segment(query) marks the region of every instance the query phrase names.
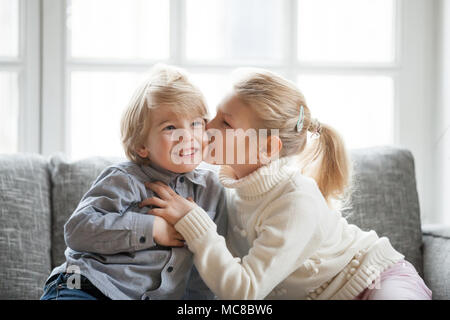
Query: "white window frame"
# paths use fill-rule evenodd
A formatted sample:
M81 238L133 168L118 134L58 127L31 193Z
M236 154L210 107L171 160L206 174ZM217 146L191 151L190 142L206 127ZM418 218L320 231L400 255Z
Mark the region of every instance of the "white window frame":
M0 71L6 71L17 72L18 76L18 92L19 96L18 103L19 112L18 125L18 139L17 152L29 152L40 153L40 147L40 58L40 0L19 0L19 49L17 58L0 58Z
M71 71L78 70L133 71L144 72L153 64L162 60L125 60L105 59L100 60L92 59L71 59L66 57L67 44L65 19L66 1L56 0L43 0L43 72L43 153L47 154L56 151L70 152L70 141L67 116L69 103L68 92L70 81L69 76ZM402 80L401 76L404 57L402 53L406 52L410 55L409 50L402 50L404 45L409 44L402 40L401 33L404 29L403 18L411 15L403 12L417 9L409 3L425 3L427 0L397 0L395 42L396 40L395 58L392 63L325 64L321 63L302 63L297 60L297 0L287 0L286 13L286 32L284 42L285 50L288 54L283 61L276 63L259 62L253 66L266 67L279 72L295 82L298 74L310 73L364 75L372 75L377 74L389 76L393 78L396 93L394 105L394 144L402 144L402 139L400 110L401 92L400 84ZM170 42L170 58L164 62L186 68L193 72L202 72L206 73L227 72L244 65L249 65L246 61L223 62L194 62L186 60L184 51L185 33L181 30L185 30L185 0L171 0L170 10L171 29Z
M432 103L434 78L428 70L432 70L433 56L432 43L427 43L433 38L434 22L434 1L424 0L397 0L396 13L396 29L395 36L396 42L395 59L392 63L380 64L324 64L300 63L297 58L297 0L287 0L286 18L285 50L290 54L279 64L258 64L259 67L268 67L283 74L295 82L298 73L323 73L361 75L383 75L392 76L394 83L394 144L411 150L415 158L416 174L422 214L427 217L431 203L433 188L431 175L427 173L431 163L430 129L431 125L431 116L426 107ZM70 86L69 73L73 70L146 71L156 60L131 60L127 62L115 60L67 59L66 54L66 26L65 21L66 1L56 0L43 0L43 34L42 119L41 152L46 155L56 152L69 153L70 147L68 108L69 102L67 90ZM185 0L170 0L171 37L170 42L170 58L165 62L183 67L193 72L214 73L228 71L248 63L240 61L229 63L198 63L187 61L184 53L185 35ZM417 21L426 21L425 25L419 25Z

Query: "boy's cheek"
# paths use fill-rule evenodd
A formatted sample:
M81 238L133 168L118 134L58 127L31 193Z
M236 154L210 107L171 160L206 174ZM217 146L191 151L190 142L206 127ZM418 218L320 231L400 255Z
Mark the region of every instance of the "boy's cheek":
M201 139L201 145L203 150L207 148L209 140L208 141L208 136L205 134L204 134Z
M170 139L164 138L160 138L162 139L155 139L152 144L151 147L152 154L161 159L166 158L170 153L172 149L172 144L175 145L175 143L171 143Z

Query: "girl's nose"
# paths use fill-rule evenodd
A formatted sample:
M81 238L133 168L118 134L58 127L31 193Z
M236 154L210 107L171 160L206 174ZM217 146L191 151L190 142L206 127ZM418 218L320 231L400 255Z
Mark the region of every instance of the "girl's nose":
M208 122L207 123L205 127L207 131L209 129L215 128L214 124L215 120L215 118L211 120Z

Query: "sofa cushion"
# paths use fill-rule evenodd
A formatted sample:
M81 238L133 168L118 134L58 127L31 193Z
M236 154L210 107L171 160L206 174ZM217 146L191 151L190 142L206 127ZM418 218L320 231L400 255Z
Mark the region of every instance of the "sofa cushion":
M446 225L425 225L423 228L424 248L423 253L425 282L433 292L433 300L450 300L450 226Z
M125 161L125 159L111 158L93 157L76 161L70 161L62 154L55 154L50 158L49 165L52 183L52 204L53 210L52 215L52 268L61 264L65 261L64 253L66 246L64 239L64 225L77 206L82 197L88 190L94 181L103 169L115 162Z
M50 182L46 158L37 155L21 154L13 155L0 155L0 281L0 299L37 299L41 296L44 283L49 274L51 265L50 252L51 245L50 240L50 225L51 221L50 206Z
M414 265L419 274L423 276L423 266L421 250L422 242L420 211L416 186L414 162L412 154L407 150L390 147L375 147L373 148L355 149L351 151L351 157L354 164L354 175L355 179L354 190L351 200L352 209L344 210L343 215L347 217L348 221L358 226L364 230L375 230L379 236L387 236L396 250L405 255L405 259Z

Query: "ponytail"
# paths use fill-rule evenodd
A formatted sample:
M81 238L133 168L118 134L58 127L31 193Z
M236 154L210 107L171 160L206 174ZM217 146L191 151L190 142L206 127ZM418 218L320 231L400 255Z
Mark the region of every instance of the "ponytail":
M311 140L301 154L302 169L302 173L313 178L316 182L322 194L326 200L329 206L336 206L335 200L338 200L342 204L348 201L350 186L351 186L352 168L350 160L343 140L340 134L333 128L326 124L322 124L315 119L311 119L309 129Z

